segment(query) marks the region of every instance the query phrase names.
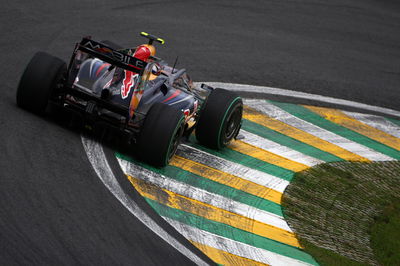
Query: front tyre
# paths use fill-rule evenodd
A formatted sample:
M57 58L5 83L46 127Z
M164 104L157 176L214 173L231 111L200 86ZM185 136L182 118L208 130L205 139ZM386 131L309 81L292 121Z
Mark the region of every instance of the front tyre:
M27 66L21 78L18 86L16 98L18 106L25 109L38 114L43 114L45 111L49 100L56 87L60 86L60 82L62 82L63 76L66 72L66 63L62 60L49 54L42 52L37 52L33 57Z
M203 108L195 130L196 137L200 144L215 149L220 149L227 145L231 140L237 136L241 126L243 107L242 99L235 93L222 89L217 88L210 93Z
M144 161L152 165L159 167L166 166L175 153L179 144L182 135L185 127L185 118L182 111L166 104L160 103L155 103L150 109L146 116L140 135L138 143L139 153L139 157Z

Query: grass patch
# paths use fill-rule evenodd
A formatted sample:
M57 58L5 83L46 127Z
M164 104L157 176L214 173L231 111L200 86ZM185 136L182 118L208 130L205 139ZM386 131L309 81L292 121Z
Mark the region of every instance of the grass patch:
M357 266L362 266L366 264L364 263L358 262L348 258L340 255L328 249L321 248L316 246L305 240L301 240L301 244L306 251L307 253L311 254L318 263L322 265L336 265Z
M371 163L349 162L336 162L317 166L296 174L292 182L285 191L282 204L285 217L298 236L306 252L310 253L321 265L351 265L374 264L393 265L391 260L386 262L381 260L380 256L387 258L393 252L391 258L397 262L396 257L400 252L392 250L399 245L399 237L393 238L395 229L399 227L400 217L389 213L400 214L395 203L400 201L400 197L398 191L400 191L400 162L377 162ZM371 231L382 242L376 243L373 237L371 246ZM390 238L396 243L390 245ZM377 223L384 222L385 226ZM389 243L390 247L384 246ZM390 208L387 212L385 208Z
M386 207L381 215L377 217L371 229L371 244L377 259L380 264L385 265L400 265L400 200L398 199L391 204Z

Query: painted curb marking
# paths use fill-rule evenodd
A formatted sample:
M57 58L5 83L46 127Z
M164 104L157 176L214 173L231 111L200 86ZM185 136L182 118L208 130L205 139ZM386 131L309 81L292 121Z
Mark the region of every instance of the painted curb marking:
M260 196L258 204L270 199L276 202L274 193L282 193L295 172L323 162L342 160L336 156L348 152L346 159L351 158L358 160L393 160L393 158L345 137L335 134L336 132L319 127L285 111L278 102L268 102L264 100L245 100L245 104L258 104L252 106L262 113L263 117L252 122L245 120L243 134L245 139L229 147L227 152L214 152L194 144L180 145L177 160L167 167L166 176L157 170L118 154L117 157L122 169L144 198L160 215L203 252L217 262L223 264L237 264L244 261L251 263L257 262L275 265L294 265L317 264L309 255L299 250L286 253L285 242L291 243L288 237L276 242L284 245L276 249L280 245L263 246L278 237L257 234L254 224L261 223L260 225L286 231L290 236L291 230L280 216L257 208L253 203L235 201L232 193L237 194L243 186L244 197ZM349 101L273 88L234 84L208 83L212 86L244 91L261 92L272 94L311 99L323 102L340 104L388 114L400 117L400 112L386 108L376 107ZM375 133L381 137L392 135L384 140L389 145L396 143L400 130L397 120L345 111L339 114L347 115L357 123L376 129ZM202 188L206 183L218 182L218 174L222 181L214 184L227 192L223 196L209 192L210 186ZM281 131L266 121L267 117L285 125L286 129ZM251 185L265 187L266 194L259 194L252 191ZM322 122L330 119L311 109L314 115L319 115ZM240 229L245 231L227 237L223 235ZM293 132L287 136L278 134L287 134L288 124ZM232 217L236 222L231 223L225 217ZM204 183L199 188L196 179ZM295 143L294 149L287 143ZM255 150L258 160L252 156ZM289 167L291 171L286 171L282 167ZM257 239L258 246L251 244ZM335 150L339 152L334 155L330 153ZM293 162L293 166L289 166L286 162ZM179 178L170 175L177 173ZM316 141L324 144L317 146ZM251 230L255 235L250 238ZM315 137L312 142L309 136ZM266 136L262 131L269 132ZM243 234L244 238L236 237ZM299 254L292 258L293 253ZM207 209L207 213L200 212ZM238 220L245 224L238 224ZM330 144L332 148L327 149Z

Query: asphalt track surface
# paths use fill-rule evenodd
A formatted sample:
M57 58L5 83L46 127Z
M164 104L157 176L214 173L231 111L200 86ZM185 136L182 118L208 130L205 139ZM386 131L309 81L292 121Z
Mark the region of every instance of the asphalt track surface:
M351 100L399 110L400 102L400 4L396 1L306 1L162 1L33 1L3 1L0 16L1 37L0 42L0 79L2 86L0 107L0 264L125 264L155 265L166 264L190 264L189 260L155 235L130 214L106 189L90 166L78 132L68 129L48 119L44 119L17 108L15 102L15 94L19 78L25 66L36 51L43 50L68 60L75 42L83 36L90 35L99 40L108 39L127 47L134 46L141 41L138 32L147 31L165 38L167 44L158 50L158 55L171 62L179 55L178 66L187 68L195 80L228 82L279 87Z

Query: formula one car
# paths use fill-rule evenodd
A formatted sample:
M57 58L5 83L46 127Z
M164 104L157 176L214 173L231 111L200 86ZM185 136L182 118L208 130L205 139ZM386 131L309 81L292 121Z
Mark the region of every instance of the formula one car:
M141 159L155 166L166 166L175 153L182 137L191 135L194 130L197 141L201 144L214 149L221 149L237 136L240 129L243 109L242 99L233 92L222 89L215 89L204 84L199 87L195 86L185 69L175 69L175 65L171 67L166 62L155 56L154 42L164 43L163 39L143 32L140 34L148 39L148 43L134 48L123 49L110 41L97 42L88 37L83 38L75 47L68 68L65 62L58 58L43 52L36 53L27 66L21 78L16 95L18 106L38 114L44 114L50 104L80 115L88 126L104 125L115 128L128 135L136 148Z

